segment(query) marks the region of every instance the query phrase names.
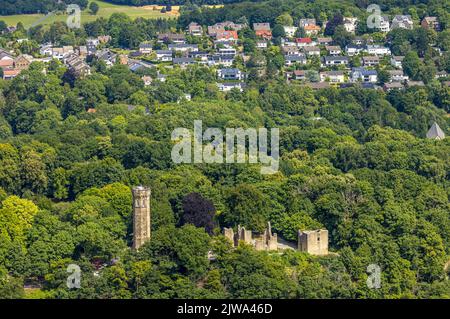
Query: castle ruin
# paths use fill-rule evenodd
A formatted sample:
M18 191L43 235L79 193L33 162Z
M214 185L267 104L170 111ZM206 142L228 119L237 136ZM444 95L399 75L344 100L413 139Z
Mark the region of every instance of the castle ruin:
M272 234L270 222L267 227L263 233L253 239L253 235L251 230L247 230L239 224L237 232L236 234L232 228L224 228L224 235L236 248L240 241L252 246L257 250L263 251L261 250L273 251L278 249L277 234Z
M151 214L150 203L151 189L143 186L139 186L132 189L133 199L133 249L137 250L146 242L150 240L151 234Z
M256 251L274 251L286 249L296 249L285 242L278 242L278 238L276 233L272 233L270 221L262 234L257 234L253 237L252 231L246 229L239 225L236 234L232 228L224 228L224 236L232 243L234 247L237 247L240 241L252 246ZM312 230L298 231L298 242L297 249L302 252L306 252L312 255L317 255L319 256L328 255L328 230L322 229L317 230Z
M317 230L303 231L298 230L298 251L306 252L312 255L328 255L328 230L322 229Z

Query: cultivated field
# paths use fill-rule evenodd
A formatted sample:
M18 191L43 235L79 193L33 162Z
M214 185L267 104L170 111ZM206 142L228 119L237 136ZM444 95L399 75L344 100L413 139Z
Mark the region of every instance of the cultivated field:
M99 12L95 15L90 14L89 10L87 9L82 12L81 22L84 23L93 21L100 17L108 18L115 13L124 13L135 19L139 17L146 18L176 18L179 14L179 6L172 6L172 12L161 13L162 6L150 5L138 7L118 5L96 0L100 8ZM25 14L21 15L0 16L0 20L5 21L8 25L15 26L18 22L22 22L26 28L31 26L46 16L42 14ZM48 24L57 21L67 21L67 15L62 13L54 15L50 15L44 20L39 21L42 24Z

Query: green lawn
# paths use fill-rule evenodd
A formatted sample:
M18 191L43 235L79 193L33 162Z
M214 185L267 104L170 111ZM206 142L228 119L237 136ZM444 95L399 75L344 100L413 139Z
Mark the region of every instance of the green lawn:
M173 6L173 12L169 13L162 13L158 10L152 10L153 6L137 7L117 5L101 1L96 1L99 5L100 9L97 15L91 15L88 9L82 12L81 22L84 23L94 21L99 17L103 17L107 18L114 13L119 13L121 12L126 14L133 18L137 18L140 17L149 19L150 18L176 18L178 15L178 7ZM37 22L37 21L45 16L42 14L25 14L23 15L0 16L0 20L5 21L8 25L15 26L18 22L22 22L26 28ZM50 16L41 22L43 24L48 24L57 21L67 21L67 15L60 13L57 15Z

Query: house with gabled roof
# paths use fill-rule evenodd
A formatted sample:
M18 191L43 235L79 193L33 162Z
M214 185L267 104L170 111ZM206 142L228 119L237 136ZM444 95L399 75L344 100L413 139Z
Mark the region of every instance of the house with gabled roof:
M421 22L421 26L426 29L433 29L436 31L441 31L441 27L438 18L434 16L425 16Z
M411 17L411 15L395 15L392 21L391 28L392 30L398 28L406 29L411 30L413 29L413 21Z
M377 78L377 71L375 70L368 70L362 67L356 67L351 69L351 78L352 82L374 83L376 83L378 79Z
M254 23L253 26L253 28L257 37L260 37L266 39L271 39L272 37L272 32L269 23Z

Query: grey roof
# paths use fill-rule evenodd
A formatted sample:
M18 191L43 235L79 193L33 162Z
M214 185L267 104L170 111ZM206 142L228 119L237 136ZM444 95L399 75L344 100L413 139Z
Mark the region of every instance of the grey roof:
M307 59L304 56L300 55L286 55L285 58L285 60L290 61L302 61Z
M229 75L233 75L241 73L240 72L240 70L236 68L223 68L219 70L221 71L220 72L225 75L225 74Z
M188 58L182 57L180 58L174 58L173 61L174 64L190 64L195 63L195 60L191 58Z
M163 54L172 55L172 51L168 50L156 50L156 54Z
M375 70L368 70L362 67L354 67L356 68L352 68L352 73L356 73L357 72L364 76L373 75L377 75L377 71Z
M196 44L185 44L179 43L177 44L169 44L168 46L169 50L179 48L198 48L198 45Z
M350 59L346 56L328 56L324 57L325 61L347 61Z
M435 121L427 133L426 136L428 139L443 139L445 138L445 134L436 122Z

